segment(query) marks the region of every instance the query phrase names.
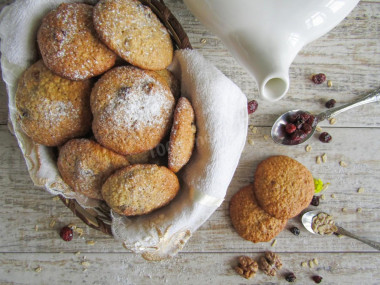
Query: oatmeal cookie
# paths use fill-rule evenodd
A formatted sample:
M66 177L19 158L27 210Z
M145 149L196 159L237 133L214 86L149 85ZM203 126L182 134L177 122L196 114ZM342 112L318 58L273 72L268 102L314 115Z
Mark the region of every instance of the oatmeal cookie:
M181 94L181 89L180 82L169 70L165 69L157 71L156 71L164 80L168 85L175 99L176 100L178 100L180 98Z
M94 141L86 139L72 139L60 148L58 160L57 162L58 168L63 180L76 192L78 192L90 198L102 200L101 188L105 180L116 170L129 165L128 161L125 157L103 147Z
M91 96L91 107L94 117L92 127L96 140L104 146L123 155L140 153L154 148L165 136L169 130L175 102L173 96L168 88L165 84L161 84L161 80L155 72L151 71L145 71L135 67L129 66L115 68L108 72L100 78L93 88Z
M173 56L173 45L169 34L166 29L149 7L136 0L102 0L95 6L94 15L94 24L95 28L103 42L112 50L125 60L134 65L143 69L156 70L164 69L171 63Z
M117 171L107 179L102 188L102 194L104 199L111 208L116 212L122 215L130 216L146 214L151 212L169 203L176 195L179 189L179 182L177 176L171 171L165 167L152 164L136 164L124 168Z
M102 74L109 69L115 64L116 54L106 47L98 38L92 22L93 6L81 3L73 3L71 4L62 4L56 9L47 14L44 18L38 32L37 37L38 43L42 57L46 66L55 73L66 78L74 80L82 80Z
M18 120L24 132L34 141L40 144L48 146L57 146L63 144L69 139L82 136L86 134L90 131L92 117L90 107L90 97L92 84L89 80L79 81L74 81L60 77L52 73L49 69L45 67L44 63L40 60L31 66L24 72L19 81L16 93L16 105L18 116Z
M174 114L174 119L169 142L168 157L168 164L169 168L174 172L178 172L189 160L192 154L195 142L195 137L196 129L194 119L194 111L189 100L185 97L181 97L178 102Z
M237 192L230 200L229 211L232 223L232 224L239 235L245 239L255 243L260 242L265 242L269 241L279 234L284 228L288 220L274 218L268 214L258 205L253 193L253 184L244 187Z
M287 156L273 156L266 159L259 164L254 175L254 189L256 198L259 204L266 212L275 217L281 219L289 219L299 214L305 208L309 205L314 194L314 182L313 177L309 170L303 165L297 161Z

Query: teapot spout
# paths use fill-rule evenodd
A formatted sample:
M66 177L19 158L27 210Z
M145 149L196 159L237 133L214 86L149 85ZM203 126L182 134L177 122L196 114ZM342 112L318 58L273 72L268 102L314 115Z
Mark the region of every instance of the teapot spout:
M289 88L289 69L292 62L304 44L299 38L295 38L291 43L281 36L274 37L267 34L256 33L253 37L252 32L239 32L235 31L229 38L226 43L233 55L247 70L254 78L258 86L260 97L271 102L277 101L285 96Z

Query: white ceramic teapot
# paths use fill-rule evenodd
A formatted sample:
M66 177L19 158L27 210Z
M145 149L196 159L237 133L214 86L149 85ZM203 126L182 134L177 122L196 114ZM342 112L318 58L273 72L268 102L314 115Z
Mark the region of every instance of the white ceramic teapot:
M360 0L236 0L184 0L185 4L197 18L223 41L232 54L253 76L257 83L261 97L270 101L277 101L285 95L289 87L289 78L288 71L292 62L303 46L316 39L329 31L345 18Z

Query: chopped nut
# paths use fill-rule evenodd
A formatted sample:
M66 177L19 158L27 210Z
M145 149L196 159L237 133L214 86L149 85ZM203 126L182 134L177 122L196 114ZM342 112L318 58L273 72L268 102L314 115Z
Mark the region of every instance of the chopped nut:
M203 38L199 41L203 44L204 44L208 41L204 38Z
M277 270L281 269L282 265L281 261L278 255L275 253L269 251L265 253L265 255L260 257L259 262L259 267L265 274L270 276L274 276L277 274Z
M326 153L324 153L321 158L322 158L322 162L324 163L327 162L327 157Z
M91 240L89 240L85 242L87 243L85 244L90 245L95 245L95 241Z
M246 278L247 279L254 277L258 269L258 265L256 261L252 260L250 257L246 256L243 256L239 257L239 262L238 266L235 267L235 271L240 275Z
M343 207L345 208L342 208L342 212L347 212L347 208Z
M305 148L306 152L310 152L312 149L311 145L307 145Z
M334 125L336 123L336 119L334 118L330 118L329 121L330 125Z
M249 138L248 141L248 142L250 145L254 145L254 143L253 139Z
M303 267L307 267L307 262L302 262L301 265Z
M359 213L362 212L362 208L357 208L357 210L355 210Z
M39 226L37 225L35 225L35 231L37 232L39 230Z
M337 237L340 238L344 237L344 235L340 234L338 234Z
M309 267L311 268L315 267L314 266L313 260L310 260L309 263Z
M312 229L317 233L323 235L329 235L337 231L337 228L333 219L332 216L322 212L312 218Z
M258 130L257 127L253 127L251 130L252 133L255 134L256 134Z
M331 80L328 80L327 82L327 86L329 87L333 87L331 86L333 85Z
M74 254L76 255L80 255L81 252L79 251Z
M336 195L335 194L331 194L331 198L336 198Z
M87 261L82 261L81 264L82 266L86 267L90 266L90 263Z
M72 229L73 230L75 230L77 227L75 224L71 223L67 225L69 226L68 227Z
M323 193L320 197L321 200L325 200L325 195Z
M356 191L359 193L363 193L364 192L364 188L362 187L361 187Z
M52 228L55 226L56 220L54 219L52 219L49 224L49 227Z
M60 200L59 196L55 196L51 199L54 201L59 201Z
M319 134L320 133L324 130L320 127L318 126L317 125L316 130Z
M323 184L322 190L320 191L324 191L327 190L327 189L330 184L328 181L327 183Z
M274 239L271 245L271 247L273 247L277 244L277 240L275 239Z
M75 227L77 228L74 229L77 234L81 237L82 236L84 232L82 228Z
M42 271L42 269L39 265L37 268L36 267L34 271L38 273Z
M267 141L269 138L269 136L267 135L262 136L265 138L263 139Z
M316 162L317 164L321 164L322 160L321 162L321 157L319 156L316 157Z
M313 261L315 265L318 265L319 263L318 259L316 258L314 258Z
M343 161L341 161L340 160L339 165L343 167L347 167L347 163Z

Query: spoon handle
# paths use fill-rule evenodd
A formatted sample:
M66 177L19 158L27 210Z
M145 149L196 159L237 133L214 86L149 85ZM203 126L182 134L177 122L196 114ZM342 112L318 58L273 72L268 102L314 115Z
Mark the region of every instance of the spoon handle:
M336 232L337 234L341 234L355 239L360 241L378 250L380 250L380 243L378 242L372 241L358 236L346 230L341 227L337 226L338 230Z
M362 97L350 103L334 108L328 110L322 113L321 113L317 116L318 120L318 122L334 117L341 113L351 109L355 107L363 105L369 103L380 101L380 88L377 89Z

